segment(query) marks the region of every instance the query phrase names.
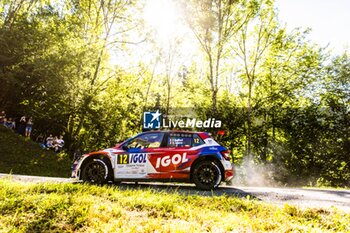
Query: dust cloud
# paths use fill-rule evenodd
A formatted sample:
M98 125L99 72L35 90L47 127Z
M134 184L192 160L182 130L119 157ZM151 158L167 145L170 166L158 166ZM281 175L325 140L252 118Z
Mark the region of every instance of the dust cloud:
M275 174L276 168L271 164L258 164L254 162L252 158L248 156L248 157L244 158L241 164L234 166L234 177L230 184L234 186L243 186L262 187L260 186L269 187L279 187L284 185L275 180Z

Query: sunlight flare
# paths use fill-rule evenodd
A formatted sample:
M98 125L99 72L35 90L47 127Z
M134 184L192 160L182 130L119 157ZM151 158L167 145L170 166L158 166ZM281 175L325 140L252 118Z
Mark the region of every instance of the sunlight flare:
M181 12L179 8L173 1L169 0L150 0L145 7L143 17L146 23L155 30L160 38L158 39L164 40L168 39L178 32L185 31L185 26L181 22Z

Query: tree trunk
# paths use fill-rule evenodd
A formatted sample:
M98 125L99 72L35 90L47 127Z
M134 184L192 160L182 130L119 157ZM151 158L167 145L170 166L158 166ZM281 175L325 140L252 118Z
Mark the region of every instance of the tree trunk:
M216 117L217 111L217 90L212 90L212 104L213 116Z
M251 111L252 111L251 106L252 87L252 83L250 80L249 83L248 98L247 115L247 151L248 157L252 157L251 152L251 118L252 120Z

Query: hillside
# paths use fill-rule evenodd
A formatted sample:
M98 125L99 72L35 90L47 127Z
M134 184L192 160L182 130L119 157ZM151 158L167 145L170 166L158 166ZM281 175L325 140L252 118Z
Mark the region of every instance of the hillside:
M71 169L71 160L64 154L57 154L51 151L44 150L36 143L14 133L10 130L0 125L0 173L7 173L31 175L51 176L60 177L69 177Z

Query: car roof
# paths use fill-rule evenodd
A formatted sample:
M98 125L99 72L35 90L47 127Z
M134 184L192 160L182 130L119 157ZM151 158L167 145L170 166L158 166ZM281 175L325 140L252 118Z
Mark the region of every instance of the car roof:
M154 132L161 133L189 133L201 135L199 136L203 139L204 139L208 137L210 137L209 133L205 132L201 132L185 130L148 130L150 131L145 131L138 134L132 137L131 137L124 141L120 143L119 143L115 146L116 148L119 147L125 143L141 135L149 133L156 133ZM204 135L204 138L203 137Z

